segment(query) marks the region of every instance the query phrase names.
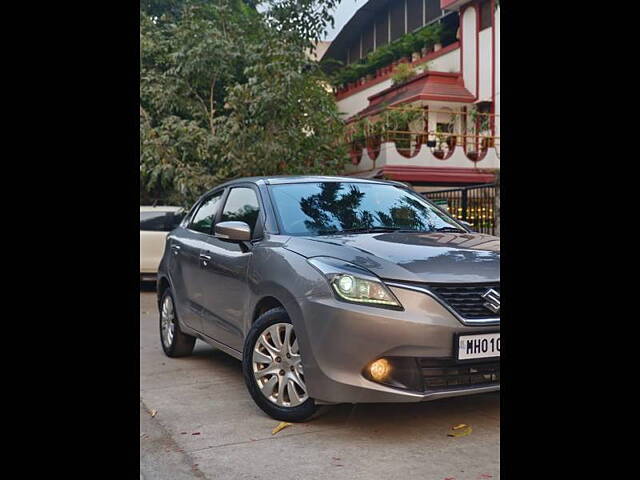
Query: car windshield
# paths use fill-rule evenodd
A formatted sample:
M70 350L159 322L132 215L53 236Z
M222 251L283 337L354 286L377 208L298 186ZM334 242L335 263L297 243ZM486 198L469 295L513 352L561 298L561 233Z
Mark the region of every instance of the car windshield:
M426 202L419 195L389 184L360 183L356 182L321 182L272 185L271 190L284 233L294 235L323 235L339 233L363 233L393 231L414 231L419 232L452 231L466 232L462 227L442 211Z

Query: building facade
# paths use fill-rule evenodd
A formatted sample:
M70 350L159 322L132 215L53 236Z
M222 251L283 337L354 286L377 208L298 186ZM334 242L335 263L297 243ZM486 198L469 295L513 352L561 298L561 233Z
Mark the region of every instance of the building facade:
M332 65L330 73L356 66L368 74L335 87L336 102L349 128L348 142L352 161L348 168L349 175L369 177L383 177L410 183L418 190L426 191L450 187L493 182L500 164L500 11L498 0L370 0L358 10L333 41L322 58L325 64ZM399 59L397 53L387 65L380 64L380 59L390 48L398 51L406 45L424 45ZM434 41L419 44L412 40L436 25L440 32ZM365 69L375 56L375 71Z

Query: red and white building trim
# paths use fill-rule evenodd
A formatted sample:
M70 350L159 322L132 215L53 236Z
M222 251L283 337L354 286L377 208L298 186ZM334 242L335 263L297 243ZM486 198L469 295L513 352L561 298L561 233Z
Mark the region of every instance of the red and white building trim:
M392 85L392 69L386 69L374 78L356 85L352 85L336 94L337 105L346 120L374 115L386 106L403 105L420 106L426 110L429 132L442 121L443 111L461 112L481 105L484 112L495 114L490 123L491 135L500 137L500 8L495 5L495 0L440 0L440 7L459 16L458 41L412 62L418 70L428 62L429 68L407 83L397 86ZM438 157L424 144L409 156L400 154L393 142L382 144L378 153L364 148L358 163L348 166L348 174L360 176L377 177L382 176L411 183L424 189L456 185L486 183L494 180L495 170L500 168L499 142L481 152L469 155L469 149L457 144L443 159ZM360 9L374 4L371 0Z

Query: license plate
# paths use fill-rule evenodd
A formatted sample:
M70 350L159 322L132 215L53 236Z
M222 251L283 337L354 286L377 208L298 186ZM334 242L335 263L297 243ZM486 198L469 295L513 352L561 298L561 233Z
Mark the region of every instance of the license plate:
M458 347L457 354L458 360L465 360L500 357L500 332L496 333L473 335L460 335L458 338Z

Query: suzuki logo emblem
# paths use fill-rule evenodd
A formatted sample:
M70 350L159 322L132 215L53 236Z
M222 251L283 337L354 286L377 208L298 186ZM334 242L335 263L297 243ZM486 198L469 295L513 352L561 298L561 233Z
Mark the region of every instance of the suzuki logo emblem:
M486 308L495 313L499 313L500 309L500 293L493 289L491 289L484 293L481 297L487 301L482 305Z

